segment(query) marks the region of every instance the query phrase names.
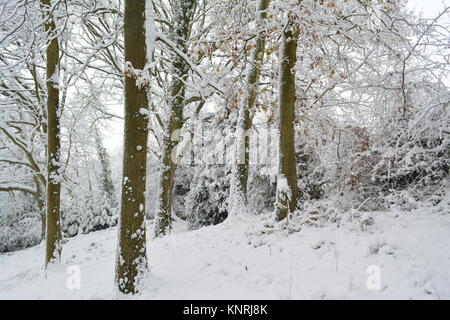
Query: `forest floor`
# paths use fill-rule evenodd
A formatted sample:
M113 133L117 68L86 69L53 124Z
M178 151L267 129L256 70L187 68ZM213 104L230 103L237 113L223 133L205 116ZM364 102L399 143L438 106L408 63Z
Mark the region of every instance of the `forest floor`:
M177 221L175 230L171 235L157 240L148 239L149 274L142 294L134 298L141 299L450 299L450 214L447 206L438 210L431 207L409 212L391 211L370 213L373 223L363 224L356 221L338 224L301 225L300 231L289 233L278 225L268 227L268 215L241 217L221 224L187 232L183 221ZM0 255L0 299L106 299L123 298L114 291L114 265L117 240L117 228L106 230L70 238L63 247L62 266L50 270L45 276L42 268L44 253L44 244L16 252ZM74 265L79 267L81 289L70 290L67 283L71 276L67 271ZM368 279L376 280L379 274L380 289L367 287Z

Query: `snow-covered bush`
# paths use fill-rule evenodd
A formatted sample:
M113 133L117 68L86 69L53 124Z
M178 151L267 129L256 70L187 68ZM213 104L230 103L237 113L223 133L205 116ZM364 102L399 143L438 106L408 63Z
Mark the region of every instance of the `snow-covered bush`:
M185 203L187 217L190 228L194 229L203 226L217 224L225 220L228 215L228 201L230 189L231 172L231 168L225 165L207 165L203 166L198 166L195 177L191 184L190 190Z
M0 252L7 252L19 250L27 248L39 244L41 240L40 231L41 231L40 224L40 219L35 216L31 217L28 216L17 219L15 225L9 224L0 226Z
M0 198L5 205L0 208L0 252L7 252L19 250L39 244L41 240L41 221L36 207L31 199L24 195L19 194L15 195L13 201L9 207L7 204L7 194L2 194Z
M252 211L258 214L267 211L274 211L274 206L276 194L276 180L272 176L267 175L260 171L257 171L252 174L249 181L248 190L248 199L249 207L251 207Z
M188 166L181 166L177 169L174 181L173 194L172 212L178 217L185 219L187 218L188 214L186 210L186 199L190 191L191 185L195 171L194 167Z
M105 197L101 197L98 201L98 205L94 206L92 203L88 203L87 210L82 220L81 224L82 232L85 234L95 231L103 230L116 225L118 216L117 213L117 208L111 206L109 202Z
M62 230L65 237L73 237L80 233L86 234L91 232L105 229L116 225L118 217L117 207L113 206L109 200L105 195L93 193L94 194L83 193L74 195L74 197L66 202L72 204L69 206L64 206L62 210Z
M390 194L393 190L397 191L410 190L417 201L430 197L442 187L442 183L448 178L450 163L450 141L448 131L448 119L450 112L450 94L447 89L441 88L435 84L417 79L418 83L410 85L408 92L409 103L403 106L399 104L392 111L392 115L386 123L386 127L382 128L374 138L375 142L372 151L375 162L372 173L372 180L374 184L381 186L385 194ZM401 193L403 198L406 193Z
M419 205L418 201L417 201L411 193L407 190L402 190L398 192L394 191L396 190L391 190L391 194L390 194L386 196L386 200L390 203L391 207L394 208L404 211L411 211L417 209Z
M62 232L64 237L71 237L75 236L79 233L80 229L81 219L81 215L77 205L77 207L72 206L67 208L62 208L61 212L62 226Z
M296 153L297 163L297 168L298 184L300 192L300 201L315 200L321 199L324 195L325 191L324 185L326 182L326 169L321 160L319 154L312 145L304 142L299 145Z

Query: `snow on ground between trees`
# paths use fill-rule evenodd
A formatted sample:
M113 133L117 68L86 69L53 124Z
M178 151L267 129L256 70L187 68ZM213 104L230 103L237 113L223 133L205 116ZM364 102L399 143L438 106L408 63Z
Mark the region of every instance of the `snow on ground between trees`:
M185 222L178 220L175 226L175 232L164 238L148 241L148 248L150 272L143 293L133 297L137 299L450 299L450 216L447 205L438 210L434 207L408 212L395 211L370 213L375 223L362 228L359 221L347 222L340 225L328 223L320 227L303 225L299 232L289 233L281 228L274 228L269 233L266 227L268 216L247 216L193 231L186 231ZM49 270L46 280L43 271L42 245L15 252L0 255L0 299L105 299L128 298L114 292L114 263L117 240L117 228L112 228L69 239L65 245L62 256L62 266ZM65 272L70 265L79 265L81 273L81 290L69 290L66 283L70 275ZM370 275L366 271L370 265L379 265L381 272L381 290L368 290L366 283Z

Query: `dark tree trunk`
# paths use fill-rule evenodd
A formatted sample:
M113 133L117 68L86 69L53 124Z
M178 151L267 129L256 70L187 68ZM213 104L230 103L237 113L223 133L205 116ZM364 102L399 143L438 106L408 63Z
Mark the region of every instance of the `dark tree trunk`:
M297 43L298 39L298 30L296 26L290 22L283 33L282 40L282 45L280 53L280 65L279 102L278 116L279 142L279 173L278 184L284 177L287 181L287 184L290 190L290 199L288 200L280 185L277 184L277 201L276 216L277 220L282 220L286 218L289 213L295 210L297 203L298 195L296 165L294 131L294 124L296 97L295 74Z
M124 29L125 63L130 67L125 73L125 113L124 136L123 172L120 220L119 231L119 242L116 265L116 285L121 292L127 294L133 294L139 291L140 282L147 269L146 242L145 207L146 173L148 129L148 119L145 112L141 112L141 109L148 110L148 100L145 87L138 85L136 79L140 75L134 73L137 69L143 70L146 63L145 10L145 1L125 0Z
M59 82L59 55L60 51L58 42L55 21L50 10L51 4L51 0L41 0L41 6L44 11L44 15L46 19L45 30L47 34L48 42L46 53L46 74L47 96L47 204L46 239L46 249L45 266L52 262L60 260L62 234L61 236L60 207L61 175L60 168L60 125Z

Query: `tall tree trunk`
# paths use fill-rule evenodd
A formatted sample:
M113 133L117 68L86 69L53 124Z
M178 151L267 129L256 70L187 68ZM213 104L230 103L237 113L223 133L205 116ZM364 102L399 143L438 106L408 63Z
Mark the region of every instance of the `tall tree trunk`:
M183 110L185 103L185 97L186 83L189 72L189 67L186 61L174 53L172 59L172 69L171 100L169 104L169 119L165 126L162 147L161 173L158 192L158 204L155 222L154 236L157 237L167 234L171 227L172 194L173 190L173 185L177 164L171 157L177 142L173 139L175 134L181 130L184 123L183 116ZM187 42L189 38L192 17L198 0L176 0L173 6L173 21L174 26L171 35L172 40L177 44L178 49L186 53L188 49Z
M140 281L147 268L146 243L145 208L146 173L148 130L148 118L141 109L148 110L148 100L145 87L141 86L136 80L139 76L139 70L143 70L146 63L145 9L146 1L125 0L124 29L125 65L129 67L125 71L125 113L124 136L123 173L119 235L119 243L116 264L116 285L121 292L127 294L138 293Z
M279 94L278 122L279 138L279 168L277 184L277 196L276 219L281 220L285 219L289 213L294 211L296 207L298 198L297 179L295 150L294 131L295 106L296 100L295 72L297 44L299 33L298 29L296 25L289 22L282 35L282 45L280 53Z
M260 76L260 69L263 63L266 39L266 35L264 30L258 30L259 34L252 55L250 62L250 67L247 79L247 90L244 101L240 104L237 128L237 138L236 142L237 148L236 150L237 158L234 164L231 191L233 198L231 202L230 214L233 214L247 205L247 194L249 170L249 160L250 138L248 133L252 126L252 119L250 115L250 110L254 107L257 96ZM267 18L267 10L271 0L260 0L259 7L261 21Z
M41 7L43 8L46 21L45 26L45 30L47 34L48 42L46 53L46 75L47 97L47 204L46 239L46 247L45 266L52 262L60 260L61 248L61 242L60 199L61 184L60 179L60 129L59 90L59 54L60 52L58 40L56 36L56 24L51 9L51 0L41 0Z

